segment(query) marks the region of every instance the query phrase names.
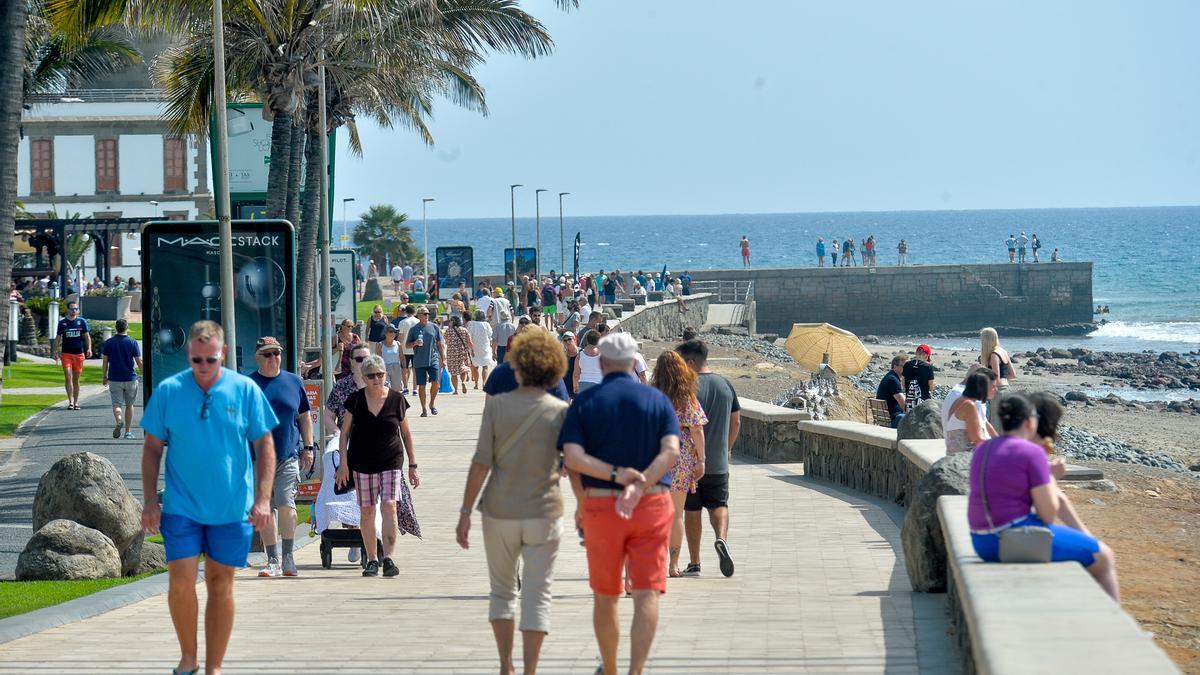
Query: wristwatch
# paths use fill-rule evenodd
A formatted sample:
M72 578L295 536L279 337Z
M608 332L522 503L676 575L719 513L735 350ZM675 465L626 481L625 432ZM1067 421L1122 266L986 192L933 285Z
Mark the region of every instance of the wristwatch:
M609 477L610 482L617 483L617 477L619 469L615 464L610 472L610 479Z
M469 515L472 511L471 507L465 506L460 508L460 514L465 515Z
M316 446L312 445L307 445L302 447L302 451L305 452L313 452Z

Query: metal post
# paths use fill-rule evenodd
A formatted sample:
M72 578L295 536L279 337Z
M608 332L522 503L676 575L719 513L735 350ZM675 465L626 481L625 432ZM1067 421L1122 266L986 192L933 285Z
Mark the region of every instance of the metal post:
M512 263L511 267L512 281L519 298L520 289L515 286L518 279L517 268L517 248L515 216L515 189L524 186L520 184L512 184L510 187L510 204L512 216ZM516 311L517 308L514 302L513 310Z
M565 275L565 239L563 223L563 197L571 194L569 192L562 192L558 194L559 199L560 223L560 274ZM577 279L574 283L578 283Z
M535 275L537 280L536 284L541 284L540 265L541 261L540 238L540 193L549 191L545 189L535 189L535 224L536 231L535 249L536 253L535 268Z
M238 370L235 310L235 294L232 245L231 210L228 167L228 132L226 103L227 99L226 88L222 1L216 0L213 4L214 49L214 94L217 123L217 164L214 168L214 175L220 176L216 205L219 224L221 307L221 314L227 349L226 365L233 370Z
M321 265L319 278L321 283L321 310L319 318L319 337L321 353L322 395L327 398L331 392L334 384L332 346L332 303L330 281L331 258L330 247L332 228L328 218L328 135L326 90L325 53L322 48L318 70L318 116L321 174L319 182L320 195L319 228L321 255ZM322 439L333 431L321 428Z
M348 246L350 242L350 238L348 234L347 204L357 200L354 198L343 198L343 232L341 246Z
M429 283L428 260L428 238L427 215L426 207L429 202L435 201L435 198L423 198L422 203L422 217L424 238L423 247L423 265L424 285L428 295ZM437 298L427 298L427 302L432 299L436 303Z

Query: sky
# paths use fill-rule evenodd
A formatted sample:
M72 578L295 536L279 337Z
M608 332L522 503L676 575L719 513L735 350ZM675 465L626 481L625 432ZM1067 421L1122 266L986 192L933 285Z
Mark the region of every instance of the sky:
M557 192L566 192L567 215L770 213L841 211L1128 206L1200 204L1200 44L1200 3L1190 0L1157 0L1147 3L1095 0L940 2L765 0L744 3L703 0L580 0L580 8L564 13L550 0L525 0L520 4L545 24L557 45L552 55L533 60L494 54L476 73L486 88L489 116L439 101L431 126L437 145L426 147L413 132L360 122L365 155L353 158L341 139L336 164L336 198L353 197L357 208L386 202L419 218L422 197L433 197L429 218L508 217L510 183L525 184L517 193L517 216L533 216L535 188L546 188L541 211L557 215Z

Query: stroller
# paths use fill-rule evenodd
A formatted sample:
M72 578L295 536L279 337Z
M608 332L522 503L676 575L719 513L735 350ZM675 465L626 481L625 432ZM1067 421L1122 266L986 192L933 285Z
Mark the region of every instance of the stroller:
M359 527L361 516L355 490L342 494L336 494L334 487L338 458L338 440L335 436L329 442L322 456L322 479L312 512L313 530L321 536L320 557L323 568L331 570L333 563L333 552L335 548L359 548L359 565L365 567L367 556ZM376 510L376 532L382 532L382 515ZM383 558L382 542L377 538L378 558ZM341 526L335 528L334 522Z

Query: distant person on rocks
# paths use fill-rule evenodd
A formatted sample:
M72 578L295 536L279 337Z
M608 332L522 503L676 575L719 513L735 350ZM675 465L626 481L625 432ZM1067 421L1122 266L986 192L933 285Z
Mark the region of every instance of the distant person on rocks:
M675 350L698 376L697 397L708 420L704 425L705 473L699 480L696 491L687 495L684 506L684 522L689 554L689 562L681 576L692 577L701 575L700 547L702 536L701 510L707 510L715 537L714 546L718 556L720 572L728 578L736 571L728 543L729 514L728 509L730 464L733 446L740 431L740 404L734 389L727 379L712 372L707 366L708 348L702 341L692 338L677 346Z
M901 354L893 357L889 371L884 376L877 387L875 398L886 402L891 422L891 428L897 429L907 410L907 405L903 387L900 376L903 371L908 358Z
M906 413L910 412L922 402L931 399L934 386L934 370L931 362L932 356L932 348L926 344L922 344L917 347L914 358L908 361L904 366L902 374L905 385Z
M472 510L479 504L490 587L488 616L496 640L502 673L515 673L512 655L518 594L521 603L520 628L522 635L525 673L535 673L543 641L549 630L554 567L560 545L564 506L559 482L560 453L557 443L568 404L546 393L549 386L561 381L566 367L562 349L547 331L528 330L514 341L509 361L520 387L490 399L483 411L476 449L470 465L455 537L461 548L468 549ZM577 514L584 501L581 488L576 494Z
M1016 263L1016 248L1017 242L1015 236L1010 233L1010 237L1006 241L1006 245L1008 250L1009 260L1010 263Z
M588 558L589 582L594 594L593 622L605 674L616 674L620 635L618 605L624 585L622 578L627 562L634 607L629 667L629 673L642 673L657 629L660 597L666 590L667 548L673 515L668 472L678 459L680 430L672 404L662 392L639 383L630 373L637 344L626 332L607 335L600 344L604 382L580 394L568 410L558 441L573 483L586 494L581 522Z
M1059 456L1049 461L1043 443L1053 439L1063 410L1052 395L1034 394L1034 402L1021 395L1008 395L999 400L998 415L1005 434L981 444L973 453L970 471L968 518L973 546L979 557L988 562L1000 562L1000 539L1006 529L1023 526L1048 527L1052 533L1051 561L1078 561L1115 601L1121 602L1113 550L1093 536L1078 518L1069 500L1056 482L1066 474L1066 461Z
M831 267L837 267L840 254L841 256L841 251L838 239L834 238L831 243L830 254Z
M437 326L429 322L429 310L423 306L416 311L418 323L411 328L406 338L406 347L413 349L413 367L415 384L418 390L418 395L422 410L420 417L426 417L431 413L436 416L438 412L435 404L439 386L441 364L446 363L445 342Z
M684 505L687 497L696 491L698 482L705 472L705 455L703 427L708 421L696 396L697 388L697 376L687 365L680 355L673 351L665 351L657 359L652 385L667 395L674 407L681 431L679 457L671 469L671 495L675 514L670 535L668 576L673 577L681 576L678 564L684 537Z
M906 263L906 258L908 250L907 240L901 239L897 246L898 256L898 265L903 267Z
M67 303L67 316L59 320L57 328L57 344L53 350L54 360L61 363L64 376L64 385L68 400L67 410L80 410L80 378L86 358L90 358L92 354L92 342L87 321L80 316L78 302L72 301Z
M826 246L822 237L818 237L816 245L816 251L818 267L824 267L826 250Z
M989 368L997 374L999 387L1003 390L1009 386L1011 380L1018 379L1009 354L1000 344L996 330L991 327L986 327L980 331L981 347L980 364Z
M119 438L123 435L125 439L133 439L132 426L135 405L138 393L138 372L143 371L143 366L139 343L127 334L128 322L124 319L118 319L115 324L117 334L107 340L102 347L102 384L108 387L115 421L112 438Z
M186 350L191 367L160 382L147 402L141 424L145 432L142 465L143 494L147 496L140 521L145 534L161 532L167 560L169 582L168 605L181 652L175 673L192 673L198 669L197 619L198 607L196 588L200 554L204 554L207 603L205 612L206 668L211 674L220 671L234 623L233 578L237 569L246 566L253 530L271 525L270 496L276 459L271 430L279 423L265 395L251 379L221 366L226 352L222 327L213 321L199 321L190 328ZM159 470L166 455L166 483L161 505L158 498Z
M1039 252L1041 247L1041 243L1036 233L1032 233L1030 245L1032 252L1033 263L1039 263L1040 259Z
M995 429L988 421L985 407L995 394L997 388L995 374L991 370L980 367L964 379L961 391L950 403L943 416L943 427L946 447L948 455L971 451L987 440L996 435Z
M378 269L376 264L374 260L370 260L367 273L367 279L375 279L378 275Z
M1018 260L1020 263L1024 263L1026 258L1026 251L1028 246L1029 238L1023 230L1017 239L1018 249Z
M744 234L740 242L740 247L743 266L745 268L751 268L750 242Z

